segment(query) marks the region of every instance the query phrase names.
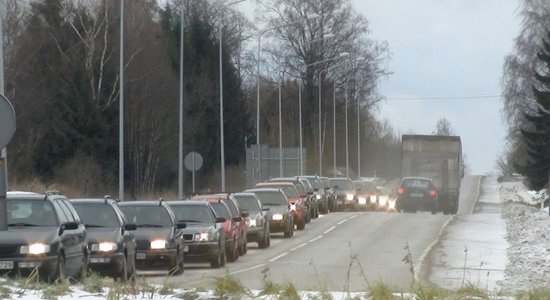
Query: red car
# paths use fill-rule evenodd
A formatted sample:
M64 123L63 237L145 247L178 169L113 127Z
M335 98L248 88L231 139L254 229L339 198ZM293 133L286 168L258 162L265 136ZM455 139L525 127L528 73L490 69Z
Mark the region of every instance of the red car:
M263 183L259 183L255 185L255 188L271 188L280 189L287 196L291 211L293 212L293 218L298 230L304 230L306 223L306 215L307 217L306 209L298 192L296 188L292 182L265 182Z
M193 197L192 200L199 200L208 201L214 209L216 216L225 218L224 229L226 240L226 250L227 260L230 262L236 261L246 246L246 221L238 214L233 213L230 207L227 203L229 199L226 194L209 194L207 195L198 195Z

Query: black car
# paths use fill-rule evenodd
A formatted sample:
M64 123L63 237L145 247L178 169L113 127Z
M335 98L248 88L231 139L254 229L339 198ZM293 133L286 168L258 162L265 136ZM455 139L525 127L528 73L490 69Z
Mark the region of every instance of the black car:
M184 222L188 225L183 231L187 252L185 252L185 258L187 262L209 262L212 268L218 268L225 265L226 261L225 246L225 237L223 225L225 218L216 218L214 211L210 204L206 201L201 201L187 200L185 201L172 201L168 202L178 222Z
M309 190L309 185L307 185L301 180L296 177L276 177L274 178L270 178L267 182L292 182L296 188L300 197L302 202L306 209L306 215L305 217L306 223L309 223L313 215L315 210L315 206L316 202L314 200L313 189Z
M185 223L177 222L176 217L165 200L156 200L130 201L117 203L130 223L136 224L137 228L134 232L136 243L136 268L150 270L167 269L174 274L178 274L184 272L184 254L186 247L184 241L182 229L186 227Z
M270 246L270 235L271 231L269 226L270 214L269 208L263 208L262 204L256 194L252 193L235 193L230 196L236 200L242 213L248 213L249 215L246 219L248 224L247 241L250 242L257 242L259 248L266 248Z
M263 207L269 208L271 213L270 223L269 224L271 233L283 232L286 238L292 237L294 234L294 225L293 214L289 206L287 197L280 189L264 188L260 188L256 189L251 189L244 191L248 193L254 193L259 199Z
M317 176L308 175L310 176L298 176L299 179L305 178L313 188L314 192L313 195L315 198L316 203L317 201L318 213L327 214L329 212L328 199L328 194L325 189L324 185L320 178Z
M353 183L352 180L346 177L336 177L334 178L329 178L330 183L333 188L335 197L336 203L335 209L340 211L350 207L353 210L357 210L358 206L358 199L356 194L357 192L356 188Z
M438 209L438 192L430 178L418 177L403 177L396 192L398 197L395 204L396 211L415 212L415 214L418 210L429 211L433 214L436 214Z
M57 191L50 191L43 194L24 192L7 192L7 230L0 232L0 272L12 274L29 274L37 267L39 276L48 281L64 279L68 276L75 277L87 277L88 259L89 254L86 239L86 228L82 223L78 214L67 198Z
M89 265L90 269L101 274L120 278L121 280L126 281L135 275L136 242L132 232L137 228L135 224L129 223L123 213L117 205L115 201L107 197L103 199L72 199L70 200L76 210L79 214L88 232L88 247L90 251Z

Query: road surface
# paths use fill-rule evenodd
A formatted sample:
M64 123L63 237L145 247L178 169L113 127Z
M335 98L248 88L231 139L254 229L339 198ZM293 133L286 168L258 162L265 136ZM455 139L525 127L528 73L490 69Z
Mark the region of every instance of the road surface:
M179 286L211 288L213 277L231 274L249 289L261 289L263 280L267 279L280 284L292 282L298 290L364 291L368 282L382 281L395 287L404 289L410 287L413 278L409 266L402 260L408 252L403 248L408 244L416 272L421 269L419 263L425 256L427 250L435 244L444 225L450 219L448 215L424 213L413 214L405 213L357 212L337 212L327 214L310 222L303 231L296 231L294 237L286 239L280 234L273 234L271 247L267 249L258 249L256 243L249 243L249 252L236 262L227 264L225 268L210 269L208 264L187 264L184 274L168 278ZM470 213L477 198L479 177L466 177L461 188L461 200L459 213ZM167 280L165 275L147 275L148 282L161 283Z

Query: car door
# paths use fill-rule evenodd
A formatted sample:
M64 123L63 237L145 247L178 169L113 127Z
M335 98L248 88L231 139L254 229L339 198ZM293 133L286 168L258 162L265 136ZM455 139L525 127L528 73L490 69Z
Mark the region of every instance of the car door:
M82 263L82 242L83 238L82 234L78 229L76 230L64 229L65 230L60 230L61 234L60 236L61 242L63 246L68 274L75 274L80 267ZM61 224L64 224L72 222L76 222L75 218L65 203L61 199L57 199L53 201L53 202L60 210L64 220ZM61 225L63 229L64 225Z

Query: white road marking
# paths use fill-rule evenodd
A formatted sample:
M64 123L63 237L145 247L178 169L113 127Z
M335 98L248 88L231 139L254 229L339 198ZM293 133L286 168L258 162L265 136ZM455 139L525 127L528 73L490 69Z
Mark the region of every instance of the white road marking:
M294 251L307 245L307 243L304 243L300 245L291 249L290 250L290 251Z
M311 243L317 240L322 238L324 236L322 235L321 235L307 242L310 243Z
M348 218L350 219L350 220L355 218L359 216L358 215L354 215Z
M326 234L335 229L336 227L337 226L333 226L322 233Z
M228 273L231 275L237 274L252 270L262 267L266 266L266 264L262 264L252 267L236 271Z
M349 221L349 219L345 219L341 221L336 224L340 225L348 221Z
M269 260L269 262L273 262L289 254L288 252L285 252Z

